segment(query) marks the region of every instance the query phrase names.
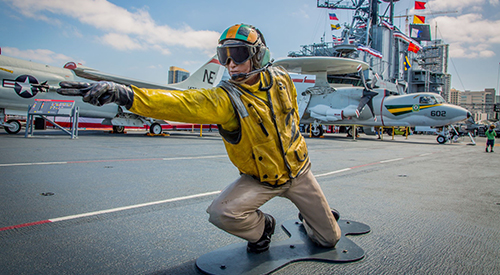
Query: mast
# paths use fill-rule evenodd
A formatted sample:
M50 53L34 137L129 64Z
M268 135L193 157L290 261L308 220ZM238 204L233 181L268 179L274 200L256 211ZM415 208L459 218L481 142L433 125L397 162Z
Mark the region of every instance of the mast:
M370 16L372 24L377 25L378 23L378 1L376 0L371 0L370 9Z

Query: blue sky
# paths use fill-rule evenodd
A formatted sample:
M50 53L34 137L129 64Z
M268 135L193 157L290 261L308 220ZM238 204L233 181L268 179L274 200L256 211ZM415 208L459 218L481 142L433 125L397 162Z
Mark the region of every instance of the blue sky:
M298 51L302 45L318 42L326 31L327 40L331 39L327 16L328 10L317 8L315 0L281 0L225 1L221 0L201 1L144 0L140 1L122 0L0 0L0 46L4 55L62 67L66 62L73 61L110 73L158 83L166 83L169 66L177 66L193 72L213 55L220 33L233 24L244 22L258 27L263 33L274 59L284 58L291 51ZM432 37L436 38L435 29L436 21L438 26L437 37L450 45L450 59L448 71L452 76L452 87L461 90L481 91L487 88L497 88L500 65L500 0L427 0L425 12L458 11L454 13L426 15L426 21L432 25ZM395 16L413 12L414 0L401 0L395 5ZM341 22L350 22L352 16L348 11L335 11ZM404 19L395 19L395 25L405 29ZM383 3L380 10L386 10Z

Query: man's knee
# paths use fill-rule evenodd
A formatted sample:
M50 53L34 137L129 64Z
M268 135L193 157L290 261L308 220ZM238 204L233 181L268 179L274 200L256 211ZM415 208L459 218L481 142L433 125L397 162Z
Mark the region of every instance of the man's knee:
M234 215L234 210L230 209L226 204L213 204L206 210L209 215L209 222L221 229L226 230L232 230L236 228L241 219Z
M224 209L220 207L216 207L212 204L207 210L207 212L209 215L209 222L216 226L220 228L224 228L222 220L223 220L224 213L225 211Z

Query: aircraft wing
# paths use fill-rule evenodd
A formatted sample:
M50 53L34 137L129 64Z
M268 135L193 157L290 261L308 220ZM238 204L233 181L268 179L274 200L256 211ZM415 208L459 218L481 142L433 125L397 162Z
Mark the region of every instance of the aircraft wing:
M132 85L143 88L158 89L166 89L170 88L165 85L158 84L139 80L134 79L121 76L114 75L106 73L90 68L82 66L79 66L73 69L72 69L75 73L79 77L95 81L110 81L126 85Z
M126 85L133 85L142 88L176 90L183 90L191 88L213 88L222 78L224 67L220 65L215 55L208 62L184 81L179 83L165 85L161 84L144 81L122 76L119 76L107 73L72 62L68 62L64 67L73 71L79 77L95 81L110 81Z

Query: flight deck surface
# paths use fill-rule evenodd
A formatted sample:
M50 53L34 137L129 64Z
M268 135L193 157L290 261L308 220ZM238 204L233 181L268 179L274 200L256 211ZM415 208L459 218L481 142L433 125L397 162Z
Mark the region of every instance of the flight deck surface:
M243 241L220 230L209 223L206 209L219 192L238 177L238 173L226 155L222 141L216 132L203 134L173 131L169 137L147 137L144 132L130 132L124 135L115 135L99 131L80 131L78 139L70 139L61 132L47 130L37 132L32 138L0 132L0 274L200 274L195 265L197 258L216 249ZM476 146L469 146L466 138L459 143L438 145L435 136L396 136L393 141L387 134L382 141L364 134L356 142L339 134L328 134L323 138L306 138L312 163L312 169L331 206L341 212L341 219L355 220L371 226L370 234L348 237L365 251L363 260L349 264L333 264L314 261L292 263L273 274L494 274L500 270L500 193L499 182L500 147L493 153L484 153L485 138L476 138ZM297 218L297 209L287 199L275 198L260 208L275 217L278 225L288 220ZM272 241L286 240L289 236L277 229Z

